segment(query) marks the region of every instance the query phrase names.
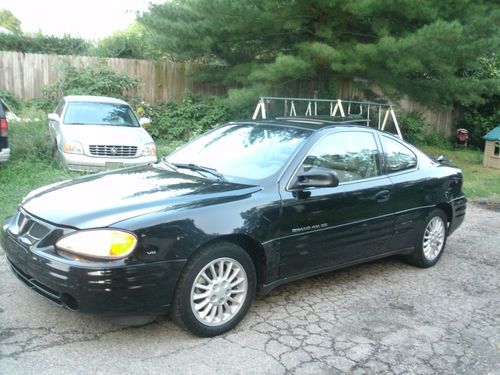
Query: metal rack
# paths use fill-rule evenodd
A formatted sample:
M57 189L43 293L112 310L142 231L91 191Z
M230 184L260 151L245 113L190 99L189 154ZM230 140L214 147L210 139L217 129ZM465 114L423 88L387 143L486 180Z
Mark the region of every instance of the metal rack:
M297 103L306 103L305 115L299 115L299 117L314 117L319 116L318 111L318 106L325 106L329 109L328 116L332 117L339 116L343 119L353 115L364 116L364 121L368 127L373 119L369 117L375 112L378 114L377 129L384 131L390 119L391 118L399 138L403 138L395 112L391 104L335 99L319 99L276 97L260 97L252 118L255 119L259 118L266 119L268 111L267 105L274 101L283 103L283 116L288 118L291 117L297 117Z

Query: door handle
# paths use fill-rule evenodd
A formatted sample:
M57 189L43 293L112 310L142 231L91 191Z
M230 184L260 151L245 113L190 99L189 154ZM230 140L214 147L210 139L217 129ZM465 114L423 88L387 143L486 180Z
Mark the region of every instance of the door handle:
M376 202L386 202L390 197L390 191L388 190L383 190L379 192L375 195Z

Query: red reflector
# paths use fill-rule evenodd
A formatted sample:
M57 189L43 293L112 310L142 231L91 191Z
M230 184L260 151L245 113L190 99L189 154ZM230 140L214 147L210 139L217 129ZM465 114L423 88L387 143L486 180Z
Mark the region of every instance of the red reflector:
M8 134L8 124L6 119L0 119L0 136L2 136L6 137Z

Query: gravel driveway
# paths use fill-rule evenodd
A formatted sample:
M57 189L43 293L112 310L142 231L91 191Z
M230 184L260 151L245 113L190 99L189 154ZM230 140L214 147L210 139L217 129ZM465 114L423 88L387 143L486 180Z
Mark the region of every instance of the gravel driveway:
M230 333L212 339L200 339L182 331L166 318L161 318L152 324L138 328L125 328L111 325L94 317L75 314L54 306L23 286L8 269L1 248L0 267L0 374L38 374L69 373L143 374L152 373L177 374L355 374L378 373L413 374L500 374L500 212L470 203L465 223L449 240L446 251L436 267L425 270L415 268L392 258L314 277L279 287L266 297L258 297L244 321Z

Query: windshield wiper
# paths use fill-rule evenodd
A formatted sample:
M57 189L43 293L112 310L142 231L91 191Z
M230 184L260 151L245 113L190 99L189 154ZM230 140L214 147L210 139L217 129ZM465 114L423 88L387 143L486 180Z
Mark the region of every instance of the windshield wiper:
M216 170L217 169L202 166L191 163L186 164L182 163L172 163L175 167L189 169L198 172L203 172L208 173L216 177L221 181L226 181L222 174Z
M168 161L166 157L162 157L160 162L172 170L176 172L178 172L178 168L175 165Z

